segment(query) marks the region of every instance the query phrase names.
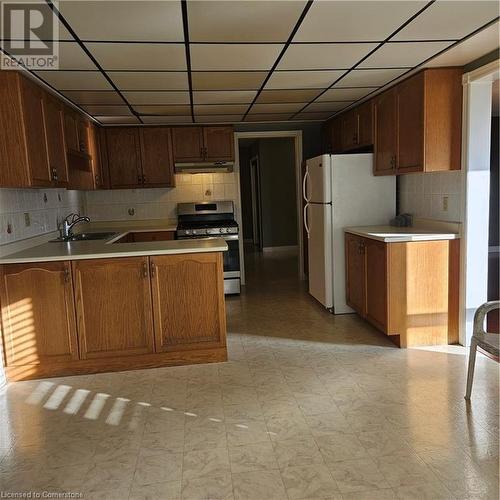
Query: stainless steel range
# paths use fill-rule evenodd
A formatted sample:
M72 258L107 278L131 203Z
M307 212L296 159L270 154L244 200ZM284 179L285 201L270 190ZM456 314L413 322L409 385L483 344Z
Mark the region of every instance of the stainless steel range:
M178 222L176 235L178 239L207 238L224 238L228 246L228 251L224 253L224 289L226 294L240 294L240 288L239 232L239 228L234 216L234 207L232 201L216 201L208 202L179 203L177 206Z

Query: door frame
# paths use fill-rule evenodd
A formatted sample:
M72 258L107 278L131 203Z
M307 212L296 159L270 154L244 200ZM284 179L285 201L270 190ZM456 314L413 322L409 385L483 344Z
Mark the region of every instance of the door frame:
M234 132L234 147L235 155L234 172L236 176L237 190L237 200L236 219L241 229L242 227L241 202L240 167L239 148L239 139L250 138L250 139L273 138L294 138L295 165L297 214L297 237L299 253L298 271L300 280L305 280L303 260L302 222L302 207L301 209L302 191L301 166L302 162L302 130L289 130L291 131ZM241 285L245 284L244 248L240 239L240 255L241 277Z
M261 209L259 185L260 184L259 157L256 155L250 158L249 162L251 185L252 216L252 221L253 245L259 247L257 248L262 249L262 238L261 229L262 225L261 220Z

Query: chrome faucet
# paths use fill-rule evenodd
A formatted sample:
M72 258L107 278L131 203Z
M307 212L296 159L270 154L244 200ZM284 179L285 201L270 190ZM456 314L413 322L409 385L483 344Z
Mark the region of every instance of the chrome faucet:
M76 213L71 213L63 220L59 228L60 234L60 240L66 240L70 239L73 235L73 229L76 224L83 222L90 222L90 218L86 216L81 216Z

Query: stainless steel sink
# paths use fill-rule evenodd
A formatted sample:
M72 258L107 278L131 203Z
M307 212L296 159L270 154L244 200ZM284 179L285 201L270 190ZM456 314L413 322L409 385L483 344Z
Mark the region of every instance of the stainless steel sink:
M64 239L59 238L51 241L54 242L73 242L80 241L101 240L105 240L110 238L118 234L117 232L89 232L87 233L81 233L73 235L68 238Z

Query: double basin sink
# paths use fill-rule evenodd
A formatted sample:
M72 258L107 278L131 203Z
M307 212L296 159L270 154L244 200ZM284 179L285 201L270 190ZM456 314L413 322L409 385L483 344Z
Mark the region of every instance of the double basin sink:
M51 241L53 242L71 242L82 241L101 240L105 240L119 234L118 232L89 232L85 233L81 233L75 234L65 239L59 238Z

